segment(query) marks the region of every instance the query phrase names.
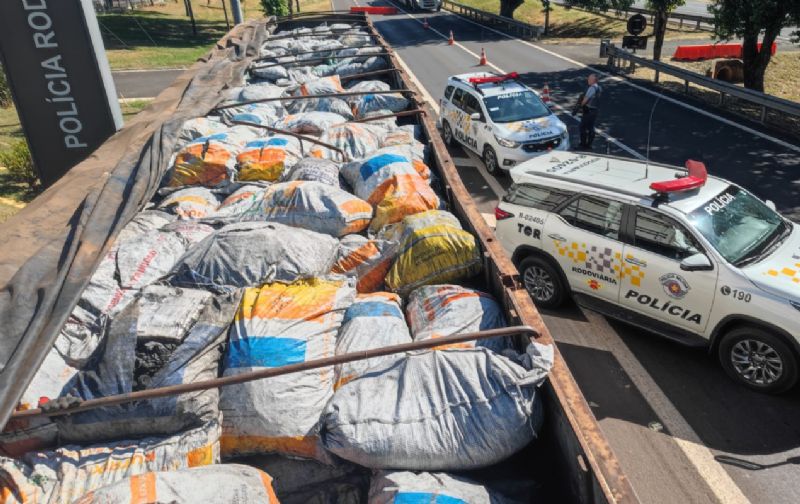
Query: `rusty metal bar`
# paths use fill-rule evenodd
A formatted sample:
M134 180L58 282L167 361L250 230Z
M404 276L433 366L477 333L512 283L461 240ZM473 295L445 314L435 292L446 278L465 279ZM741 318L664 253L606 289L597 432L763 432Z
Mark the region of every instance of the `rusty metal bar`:
M322 37L331 37L329 38L338 37L351 35L358 36L364 36L374 38L378 36L375 34L363 32L332 32L324 34L306 34L301 36L306 38L311 37L315 38ZM287 35L282 35L268 38L264 42L268 42L276 40L280 40L290 38L296 38L299 36L295 34L289 34Z
M335 146L319 140L315 138L285 130L255 123L244 121L238 121L234 120L229 122L232 124L241 125L259 128L275 133L292 136L301 140L301 154L306 155L302 150L303 149L302 140L303 140L337 151L342 155L342 159L345 161L349 158L343 150Z
M397 68L391 68L389 69L380 70L345 76L340 76L340 81L343 82L356 79L375 76L401 72L401 70Z
M393 53L390 52L379 52L381 53L358 54L346 56L332 56L308 59L298 60L281 63L273 63L256 67L255 70L280 66L296 65L300 64L304 65L306 64L323 62L329 60L337 60L361 58L367 58L375 56L387 56Z
M402 117L414 115L424 115L428 113L423 109L412 109L414 110L403 111L395 113L376 116L350 121L348 122L354 122L358 123L369 122L384 119L396 117Z
M309 54L328 52L332 52L341 51L354 48L340 47L339 48L329 49L320 49L305 51L294 53L288 53L283 55L269 56L265 56L256 58L252 60L253 62L264 61L271 59L290 57ZM367 46L361 46L354 49L373 48L381 48L381 46L375 45L371 45Z
M11 416L11 420L43 416L61 416L93 409L136 401L153 399L232 385L351 362L390 355L495 337L510 336L524 334L534 338L539 334L530 326L521 325L483 331L454 335L354 352L332 357L311 360L306 362L271 368L191 383L175 385L82 401L75 406L51 411L44 411L40 408L16 412Z
M417 92L406 89L393 89L391 90L365 91L333 93L328 93L316 95L276 97L257 99L218 106L212 109L211 113L221 110L252 104L279 101L285 101L304 100L318 98L334 98L353 96L358 96L370 94L394 94L398 93L415 94Z

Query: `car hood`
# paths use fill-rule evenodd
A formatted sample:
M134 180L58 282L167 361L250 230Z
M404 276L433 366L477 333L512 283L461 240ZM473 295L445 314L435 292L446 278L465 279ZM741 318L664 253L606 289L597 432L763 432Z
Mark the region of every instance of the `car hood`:
M756 286L770 293L800 303L800 226L794 223L792 233L785 239L784 243L768 257L755 264L744 267L742 271Z
M550 138L561 134L567 130L566 125L554 115L550 115L545 117L509 123L495 123L494 128L494 133L498 136L502 138L518 142L527 142Z

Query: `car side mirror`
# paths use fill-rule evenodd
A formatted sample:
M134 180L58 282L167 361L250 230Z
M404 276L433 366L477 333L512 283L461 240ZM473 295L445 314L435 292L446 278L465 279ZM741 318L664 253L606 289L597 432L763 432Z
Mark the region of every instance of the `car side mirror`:
M776 206L774 202L770 200L766 200L765 203L766 206L773 211L776 211Z
M483 119L482 114L478 112L475 112L470 115L470 118L475 121L483 121Z
M680 265L680 269L684 271L699 271L712 270L713 266L709 258L704 253L698 253L688 257L681 261Z

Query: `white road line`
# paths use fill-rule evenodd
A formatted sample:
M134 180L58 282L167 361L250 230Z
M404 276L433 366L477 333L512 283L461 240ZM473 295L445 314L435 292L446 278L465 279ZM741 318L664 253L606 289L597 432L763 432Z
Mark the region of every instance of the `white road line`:
M641 155L634 149L624 144L604 131L600 128L596 128L597 133L604 138L626 152L641 160L645 160L645 156ZM458 42L454 42L454 46L459 48L476 58L476 60L480 60L480 55L477 54ZM418 19L399 7L396 7L408 17L423 25L423 22ZM500 73L509 73L490 62L487 61L487 65ZM449 41L449 34L447 37L441 32L432 27L427 28L434 32L444 39ZM567 112L563 108L555 104L551 101L552 104L563 112ZM577 121L578 120L570 115L572 119Z
M674 440L718 499L725 504L746 504L750 502L723 467L715 460L712 452L703 444L701 439L637 359L615 331L599 331L607 335L606 344L647 402L672 435ZM501 186L499 193L491 181L499 186L496 180L481 170L481 173L498 197L504 192ZM420 88L426 97L431 97L406 65L402 63L405 69ZM475 56L480 57L457 42L455 45ZM590 316L598 317L597 323L605 323L601 316L591 312ZM421 23L418 19L403 10L398 8L407 16ZM502 73L507 73L491 63L490 66ZM608 139L617 145L625 145L613 139ZM443 34L437 30L429 28L444 38ZM467 150L469 156L475 155Z
M712 452L704 446L700 438L614 330L596 331L604 340L606 348L614 355L631 380L661 421L666 426L676 443L695 467L717 498L723 503L741 503L745 504L750 502L722 466L715 460ZM601 315L587 310L583 312L593 325L608 324Z
M557 58L575 65L582 68L588 69L595 73L602 75L608 79L619 82L656 97L660 94L623 78L604 72L598 69L549 50L524 40L519 39L502 32L475 22L469 19L451 13L447 15L454 15L459 19L493 32L509 39L531 47ZM668 96L662 96L662 100L667 101L695 112L770 141L796 152L800 152L800 146L795 145L736 122Z

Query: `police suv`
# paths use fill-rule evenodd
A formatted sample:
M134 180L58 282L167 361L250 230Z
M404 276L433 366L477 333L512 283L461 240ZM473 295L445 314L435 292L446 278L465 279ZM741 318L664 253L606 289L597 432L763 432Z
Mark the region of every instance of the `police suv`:
M511 168L519 163L552 150L569 150L569 135L566 125L552 112L536 93L520 82L516 73L501 75L479 72L453 76L449 78L443 97L440 101L440 114L439 123L444 141L449 147L455 140L481 156L488 172L495 175Z
M707 174L702 162L688 161L686 169L603 156L553 152L511 169L512 185L496 210L496 235L520 271L522 281L536 303L543 307L558 307L570 294L582 305L686 344L708 346L719 358L726 373L750 388L773 394L787 390L797 382L800 351L800 227L775 212L772 202L763 202L739 186Z

